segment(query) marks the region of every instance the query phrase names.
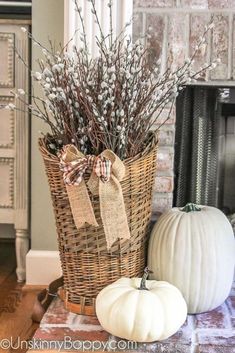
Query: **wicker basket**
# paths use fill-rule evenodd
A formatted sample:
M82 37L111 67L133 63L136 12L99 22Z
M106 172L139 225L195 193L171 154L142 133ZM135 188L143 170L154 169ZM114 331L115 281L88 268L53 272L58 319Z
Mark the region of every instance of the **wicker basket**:
M58 238L60 257L64 279L64 287L62 294L66 308L71 311L81 314L95 315L95 299L100 290L122 276L133 277L142 275L145 264L146 254L146 242L148 235L151 212L152 198L156 169L156 155L157 145L155 139L151 141L143 153L124 161L126 168L126 174L121 183L131 237L131 240L117 240L108 252L105 237L100 215L99 198L89 194L96 218L100 226L96 227L88 225L78 230L74 223L68 197L64 183L62 173L59 168L59 159L47 151L44 141L40 138L39 147L43 157L50 187L56 222Z

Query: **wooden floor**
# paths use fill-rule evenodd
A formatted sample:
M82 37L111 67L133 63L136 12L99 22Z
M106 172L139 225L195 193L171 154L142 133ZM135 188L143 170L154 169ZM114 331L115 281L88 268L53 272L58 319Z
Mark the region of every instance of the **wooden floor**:
M8 344L6 340L10 340L12 345L17 347L19 342L30 339L33 335L38 326L38 325L32 322L31 315L33 305L37 292L33 291L27 291L23 290L23 284L17 283L15 272L16 265L14 243L7 241L0 241L0 352L25 352L26 348L20 349L3 349L2 347L3 343Z

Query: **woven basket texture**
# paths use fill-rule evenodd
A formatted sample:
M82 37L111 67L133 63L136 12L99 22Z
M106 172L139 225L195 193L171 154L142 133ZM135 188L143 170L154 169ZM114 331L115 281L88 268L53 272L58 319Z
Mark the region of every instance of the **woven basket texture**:
M154 138L142 153L124 161L127 173L121 183L131 237L130 240L117 240L108 252L107 249L105 236L100 214L99 197L89 193L94 212L100 227L95 227L88 225L78 230L75 226L62 173L59 167L59 158L48 151L43 139L39 139L39 148L43 158L50 188L56 223L60 257L64 279L64 291L65 305L70 309L69 302L80 308L77 312L82 314L86 312L85 307L94 307L95 299L101 289L123 276L128 277L141 277L146 261L146 241L148 237L152 207L152 198L156 172L156 162L157 144ZM85 175L85 180L89 180L89 175Z

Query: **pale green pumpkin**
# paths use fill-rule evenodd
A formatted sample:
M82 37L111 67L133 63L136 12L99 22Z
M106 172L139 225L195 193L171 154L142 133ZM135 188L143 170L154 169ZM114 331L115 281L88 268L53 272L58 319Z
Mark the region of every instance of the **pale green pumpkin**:
M152 232L149 244L148 257L148 265L154 273L150 277L154 279L167 281L177 287L182 293L187 303L189 313L198 313L211 310L221 305L228 296L232 285L234 272L235 258L235 243L233 231L231 226L225 215L219 210L215 208L207 206L198 206L191 204L187 204L183 209L177 208L173 208L161 216L155 226Z

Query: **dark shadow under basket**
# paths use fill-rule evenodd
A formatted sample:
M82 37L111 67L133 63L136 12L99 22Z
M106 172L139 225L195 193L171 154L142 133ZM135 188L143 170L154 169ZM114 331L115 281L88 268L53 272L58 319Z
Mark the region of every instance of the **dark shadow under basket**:
M39 146L44 162L50 188L57 228L60 257L64 279L64 288L61 293L68 310L81 314L95 315L95 298L101 289L123 276L128 277L138 277L142 275L145 264L146 252L146 242L148 234L152 207L152 197L156 171L156 159L157 145L154 138L142 153L132 158L125 160L126 172L125 178L121 182L131 238L130 240L119 240L114 243L110 251L107 251L105 236L100 215L99 197L89 194L99 227L87 226L77 230L73 218L66 189L60 169L58 157L48 152L43 139L39 139Z

